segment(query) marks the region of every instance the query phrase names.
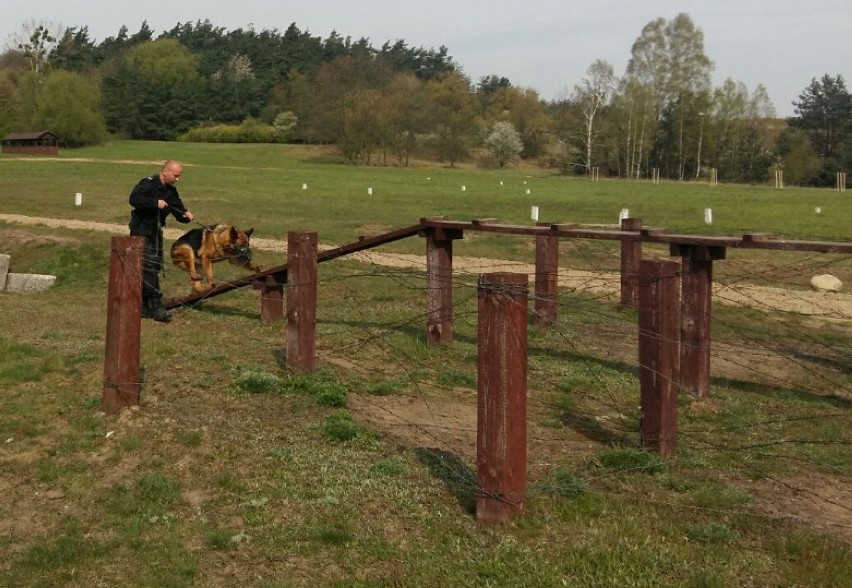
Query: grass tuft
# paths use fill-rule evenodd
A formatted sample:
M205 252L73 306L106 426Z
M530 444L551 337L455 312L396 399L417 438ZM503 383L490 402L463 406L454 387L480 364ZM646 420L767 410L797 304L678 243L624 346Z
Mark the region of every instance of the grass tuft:
M292 376L283 383L285 388L314 398L319 405L333 407L345 407L347 389L338 380L337 376L333 372L320 370L314 373L300 373Z
M732 531L725 525L718 523L710 523L706 524L701 523L689 525L686 530L686 534L688 538L694 541L707 544L721 544L729 542L733 537Z
M234 380L234 384L243 391L251 393L274 393L283 390L283 380L277 376L259 368L250 367L242 370Z
M665 468L664 462L660 456L641 449L629 448L616 448L601 452L597 457L597 462L605 468L623 473L640 473L655 474L663 472Z
M338 410L327 417L322 430L324 436L329 439L339 441L348 441L354 439L359 436L361 430L355 422L350 414L343 410Z

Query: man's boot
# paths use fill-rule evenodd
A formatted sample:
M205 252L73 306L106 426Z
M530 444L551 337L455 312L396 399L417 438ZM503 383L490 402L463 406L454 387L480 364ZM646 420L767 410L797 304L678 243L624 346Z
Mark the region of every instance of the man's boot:
M163 306L161 298L153 298L143 301L142 310L142 316L145 318L149 318L161 322L169 322L171 318L171 313Z

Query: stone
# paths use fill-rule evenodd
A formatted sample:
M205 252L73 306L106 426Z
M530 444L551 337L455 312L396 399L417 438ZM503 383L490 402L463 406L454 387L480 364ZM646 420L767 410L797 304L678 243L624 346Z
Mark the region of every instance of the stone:
M0 254L0 291L2 291L5 287L8 272L10 265L10 255L6 254Z
M7 273L5 288L7 292L24 293L36 293L46 290L55 284L56 276L51 275L33 274L27 274Z
M812 277L810 284L813 289L819 291L825 291L840 292L843 286L842 281L836 277L830 274L823 274Z

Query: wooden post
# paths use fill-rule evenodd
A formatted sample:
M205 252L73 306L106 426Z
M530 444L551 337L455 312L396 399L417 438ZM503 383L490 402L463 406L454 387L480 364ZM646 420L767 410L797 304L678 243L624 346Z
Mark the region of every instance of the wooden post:
M426 337L427 345L453 342L453 282L453 271L452 267L453 251L453 240L462 237L461 231L448 231L440 229L429 229L425 231L426 243L427 283L427 326Z
M287 274L285 273L279 275L269 275L264 278L264 283L259 285L261 306L260 313L261 324L265 326L271 325L281 320L284 315L284 286Z
M559 237L554 235L535 235L535 260L536 264L535 283L535 298L534 309L536 326L543 330L547 330L556 322L558 303L558 283ZM550 223L539 222L536 226L550 226Z
M665 457L671 456L675 452L677 437L676 423L677 397L678 340L680 331L679 318L679 278L680 264L670 261L646 261L641 262L640 270L639 325L639 352L641 399L641 419L640 432L643 445Z
M710 390L711 336L713 261L725 258L726 248L717 247L671 244L671 253L682 257L682 273L681 284L682 300L681 309L679 382L682 389L698 398L709 397Z
M476 502L476 518L479 523L486 525L505 522L514 514L523 511L526 488L527 307L528 279L525 274L493 273L480 276L478 286L478 389L477 440L477 481L479 492Z
M112 237L107 306L107 317L104 368L104 383L102 395L102 409L108 413L118 413L122 408L139 404L140 379L139 375L142 289L142 256L144 245L144 237Z
M621 306L625 308L637 308L639 296L639 274L642 255L642 243L639 239L632 241L622 239L621 244ZM642 220L638 218L623 218L621 222L621 231L637 232L637 237L642 228Z
M288 257L286 347L286 366L291 369L304 372L313 372L315 367L316 310L317 302L317 248L318 240L316 232L295 231L288 233Z

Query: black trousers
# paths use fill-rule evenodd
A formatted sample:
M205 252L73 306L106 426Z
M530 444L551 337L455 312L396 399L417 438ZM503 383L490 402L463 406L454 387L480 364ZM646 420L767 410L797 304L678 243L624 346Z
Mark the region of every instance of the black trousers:
M143 307L156 308L162 304L162 294L160 290L159 275L163 268L163 234L161 230L157 235L144 235L142 290L142 301Z

